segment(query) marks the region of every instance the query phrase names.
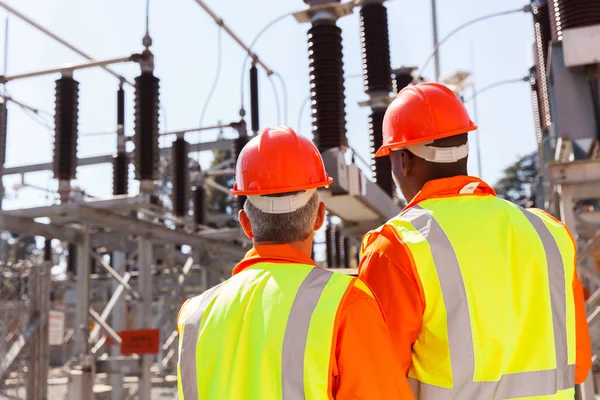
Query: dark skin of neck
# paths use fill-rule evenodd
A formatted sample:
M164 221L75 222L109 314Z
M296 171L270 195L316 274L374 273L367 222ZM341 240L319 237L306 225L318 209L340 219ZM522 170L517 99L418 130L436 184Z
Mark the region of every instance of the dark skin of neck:
M441 164L429 162L416 156L406 149L391 152L390 157L394 179L406 200L409 201L414 198L427 182L438 179L454 177L455 176L468 175L467 166L468 157L453 163ZM467 135L461 135L434 142L432 145L438 147L453 147L465 144L467 140Z

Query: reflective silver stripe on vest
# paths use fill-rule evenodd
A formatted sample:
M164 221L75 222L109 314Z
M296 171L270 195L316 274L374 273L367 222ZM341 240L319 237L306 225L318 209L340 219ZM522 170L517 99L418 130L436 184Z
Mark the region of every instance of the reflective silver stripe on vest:
M219 293L225 282L206 290L202 295L195 311L186 319L183 333L182 344L180 351L180 365L181 383L184 400L198 400L198 384L196 366L197 359L196 356L196 348L198 339L198 332L204 312L211 302Z
M333 274L332 272L318 268L313 268L301 284L292 305L284 337L282 351L282 400L305 400L304 381L304 358L310 322L315 308L325 287Z
M447 389L410 379L413 390L417 399L498 399L548 395L574 386L575 366L567 364L566 309L566 301L564 267L558 245L543 221L535 215L522 209L521 210L537 231L545 250L548 267L555 344L557 361L557 369L540 371L535 371L503 375L499 382L474 382L474 351L468 304L460 266L452 245L444 231L430 212L417 205L402 213L402 218L410 222L427 239L438 276L447 313L448 338L454 388Z

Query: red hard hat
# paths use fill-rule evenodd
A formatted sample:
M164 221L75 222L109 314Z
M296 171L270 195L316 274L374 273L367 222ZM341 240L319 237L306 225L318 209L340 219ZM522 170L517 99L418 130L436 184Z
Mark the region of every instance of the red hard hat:
M294 130L288 127L280 127L276 129L268 128L248 142L242 150L237 161L235 178L235 182L231 191L233 195L253 196L301 191L327 186L333 181L326 172L320 153L313 143L307 138L297 134Z
M470 118L465 106L452 90L440 83L422 83L415 86L409 86L403 89L387 109L383 122L383 145L377 150L376 157L389 155L391 150L461 134L478 129L476 125Z

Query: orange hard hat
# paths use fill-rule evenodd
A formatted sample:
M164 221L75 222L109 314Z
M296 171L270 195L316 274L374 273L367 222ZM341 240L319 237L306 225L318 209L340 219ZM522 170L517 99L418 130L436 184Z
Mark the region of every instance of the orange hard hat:
M471 119L463 103L452 90L442 84L429 82L403 88L389 107L386 112L383 122L383 144L376 153L376 157L389 155L391 150L428 142L465 133L478 129Z
M310 140L298 134L289 127L280 127L276 129L267 128L247 143L241 151L237 161L235 177L235 182L231 191L232 195L255 196L302 191L313 189L330 185L333 180L326 173L322 158L318 150Z

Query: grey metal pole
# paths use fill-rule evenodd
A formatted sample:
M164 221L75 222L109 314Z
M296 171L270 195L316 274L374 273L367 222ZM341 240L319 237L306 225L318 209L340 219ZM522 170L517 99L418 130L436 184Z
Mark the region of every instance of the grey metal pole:
M483 179L482 167L481 154L481 136L478 128L474 133L476 134L476 152L478 171L478 177ZM478 114L477 99L477 95L473 99L473 110L474 118L477 124L479 124ZM472 88L473 93L476 93L476 85L473 81Z
M138 291L143 299L138 303L137 318L137 329L152 329L152 269L154 262L152 242L147 237L140 237L138 240L138 262L137 262L139 274L138 283ZM151 373L150 369L152 365L153 355L149 354L141 355L140 376L138 390L138 396L139 400L150 400L151 392Z
M112 317L111 326L117 333L125 329L125 321L126 317L125 302L123 296L120 297L112 311ZM123 373L119 371L119 372L111 374L111 387L112 385L111 398L114 400L120 400L125 398L123 391ZM114 252L112 256L112 263L115 268L119 268L116 266L123 266L123 268L116 271L122 276L127 266L125 263L126 259L125 253L121 252ZM111 355L116 357L121 355L119 346L112 346L111 351ZM112 279L112 292L114 293L120 285L119 281Z
M88 313L89 305L90 259L89 253L90 243L90 236L88 227L84 224L83 228L84 232L84 239L82 244L77 246L77 281L76 290L78 301L78 307L76 308L75 327L75 354L87 354L89 349L88 341L89 337L89 317Z
M432 23L433 39L434 48L437 48L438 44L438 28L437 13L436 0L431 0ZM435 82L439 81L440 75L440 66L439 51L434 55L435 78Z

